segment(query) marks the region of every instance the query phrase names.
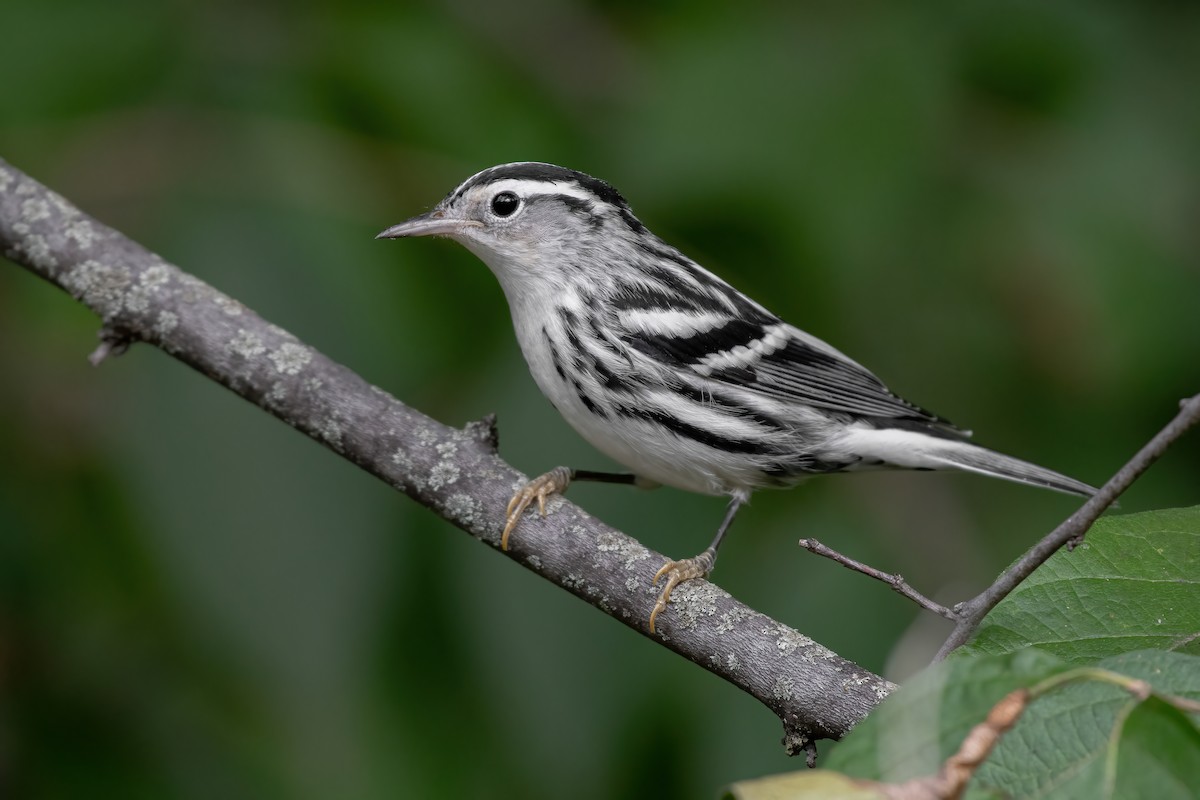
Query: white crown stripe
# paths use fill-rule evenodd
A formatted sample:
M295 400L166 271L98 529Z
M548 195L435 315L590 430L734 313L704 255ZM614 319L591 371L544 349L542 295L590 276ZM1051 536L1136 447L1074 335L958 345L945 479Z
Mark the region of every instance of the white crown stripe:
M564 195L586 201L596 201L595 195L571 181L549 181L526 179L508 178L494 181L486 184L490 192L497 193L508 191L512 192L523 198L546 196Z

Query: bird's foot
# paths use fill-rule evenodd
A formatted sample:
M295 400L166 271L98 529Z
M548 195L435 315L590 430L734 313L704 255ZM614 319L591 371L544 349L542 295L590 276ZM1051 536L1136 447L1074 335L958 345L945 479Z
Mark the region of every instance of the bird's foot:
M655 625L657 616L666 609L672 592L680 583L708 576L712 570L715 562L715 551L711 548L696 556L678 561L669 561L661 567L654 577L653 584L657 585L662 578L666 577L667 581L650 616L649 623L649 633L655 633Z
M557 493L564 493L573 478L573 472L569 467L560 466L530 481L515 493L509 502L506 513L506 524L501 537L501 550L507 550L509 537L523 514L530 504L536 500L540 515L544 517L546 513L545 503L547 497Z

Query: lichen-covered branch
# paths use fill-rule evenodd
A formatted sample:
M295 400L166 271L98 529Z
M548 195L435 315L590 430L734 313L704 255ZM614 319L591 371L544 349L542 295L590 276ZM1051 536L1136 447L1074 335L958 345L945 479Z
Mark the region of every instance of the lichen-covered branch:
M155 345L398 489L497 551L506 503L525 478L498 457L490 420L454 430L407 406L237 302L84 213L0 159L0 247L6 257L64 289L102 318L103 342L92 358L97 362L137 340ZM697 581L678 587L652 638L646 625L658 594L650 580L666 558L593 518L563 499L554 499L545 519L528 518L507 555L630 627L736 685L770 707L783 721L788 752L800 753L813 738L840 738L882 700L893 686L792 629L750 609L709 582Z

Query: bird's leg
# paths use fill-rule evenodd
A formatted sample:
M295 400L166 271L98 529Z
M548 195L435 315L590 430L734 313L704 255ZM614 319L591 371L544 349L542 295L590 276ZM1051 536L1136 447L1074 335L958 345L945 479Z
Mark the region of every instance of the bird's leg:
M649 633L655 633L655 624L657 616L666 609L672 591L678 584L694 579L707 577L714 567L718 549L737 512L748 498L742 495L735 495L731 501L725 516L712 542L706 550L694 557L678 561L669 561L660 568L652 581L655 586L665 576L667 581L650 616L649 623Z
M600 472L581 470L573 470L568 467L560 466L528 482L514 494L508 505L506 513L506 524L501 537L501 550L507 550L509 537L523 514L530 504L536 500L541 517L546 515L545 504L546 498L557 493L564 493L572 481L592 481L636 485L647 485L634 474Z

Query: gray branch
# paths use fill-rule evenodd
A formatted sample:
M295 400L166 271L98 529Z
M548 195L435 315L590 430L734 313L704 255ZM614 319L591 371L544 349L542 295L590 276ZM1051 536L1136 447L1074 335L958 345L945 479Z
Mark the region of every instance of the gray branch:
M70 293L102 318L102 343L92 356L94 364L138 341L158 347L411 497L497 551L506 503L525 478L497 456L493 419L456 429L447 427L407 406L237 302L84 213L0 159L0 246L5 256ZM650 579L666 558L593 518L569 502L555 498L545 519L525 518L507 556L635 630L735 685L767 705L783 722L785 748L797 755L818 738L841 738L891 691L893 685L788 627L744 605L711 583L698 580L678 587L653 637L646 626L657 596Z

